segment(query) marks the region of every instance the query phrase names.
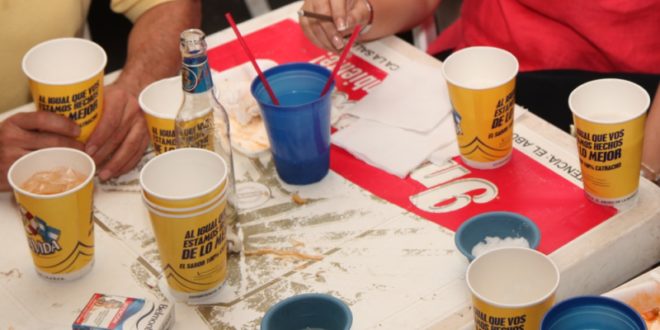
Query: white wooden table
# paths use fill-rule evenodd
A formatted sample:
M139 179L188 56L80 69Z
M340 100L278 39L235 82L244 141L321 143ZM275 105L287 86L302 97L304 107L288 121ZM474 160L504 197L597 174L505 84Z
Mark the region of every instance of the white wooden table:
M469 325L472 319L468 290L464 281L464 273L468 263L453 245L453 232L408 212L377 197L332 172L320 183L301 188L288 186L278 180L269 156L251 159L236 155L237 178L239 182L255 181L268 186L271 196L267 202L255 209L241 210L240 221L247 249L271 248L280 249L294 248L302 252L323 257L320 261L277 258L270 255L258 256L230 255L228 281L214 305L197 306L176 303L176 329L257 329L261 317L272 304L291 295L306 292L321 292L333 294L349 304L354 316L354 329L459 329ZM158 285L159 264L158 253L147 214L140 198L136 170L109 184L97 184L95 195L96 241L96 262L92 271L82 279L67 283L52 283L39 278L34 271L18 214L9 192L0 194L0 252L0 329L67 329L94 292L157 299L165 298ZM550 255L562 271L558 299L580 294L600 294L617 286L660 260L660 189L646 180L641 180L637 206L625 210ZM573 138L527 112L516 124L516 133L557 154L574 166L578 166ZM367 45L422 63L440 65L436 60L397 38L391 37ZM238 26L246 34L287 17L294 17L301 3L294 3ZM210 46L235 38L229 29L207 37ZM292 201L293 193L308 198L302 206ZM14 111L31 111L34 107L27 105ZM574 177L564 176L567 180L579 185ZM545 162L547 167L562 173Z

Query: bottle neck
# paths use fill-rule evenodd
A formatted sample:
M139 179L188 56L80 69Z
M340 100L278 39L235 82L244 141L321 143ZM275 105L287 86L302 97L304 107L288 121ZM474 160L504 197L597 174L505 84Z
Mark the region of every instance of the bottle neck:
M183 64L181 72L182 76L182 85L184 92L194 94L204 93L213 89L213 83L206 53L201 55L191 56L183 56Z

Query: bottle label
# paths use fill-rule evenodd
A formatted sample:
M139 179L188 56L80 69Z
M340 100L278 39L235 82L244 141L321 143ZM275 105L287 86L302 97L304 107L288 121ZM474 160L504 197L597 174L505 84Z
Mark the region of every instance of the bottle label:
M212 112L208 111L207 113L200 117L190 120L175 123L176 139L178 148L182 148L186 147L191 148L200 148L214 151L215 147L215 135L214 137L215 127Z
M206 55L198 57L184 58L181 72L182 76L182 86L184 91L190 93L202 93L207 91L213 87L213 84Z

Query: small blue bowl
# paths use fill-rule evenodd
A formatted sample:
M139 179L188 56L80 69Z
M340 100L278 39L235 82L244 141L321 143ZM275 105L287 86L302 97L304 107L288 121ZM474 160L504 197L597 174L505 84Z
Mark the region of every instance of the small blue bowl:
M646 330L645 323L640 315L633 309L629 306L617 300L602 296L580 296L565 300L557 304L547 312L542 321L541 330L585 330L589 329L608 330Z
M337 330L349 330L352 324L352 314L349 308L342 300L326 294L311 293L293 296L278 302L269 309L264 316L261 322L261 330L295 330L311 328L312 329Z
M536 249L540 241L541 236L540 231L535 223L528 218L518 213L499 211L497 212L489 212L480 214L473 217L464 222L457 230L455 236L455 243L459 251L471 262L475 257L471 252L474 246L480 242L484 242L486 237L499 237L503 239L507 237L524 237L528 242L531 249Z

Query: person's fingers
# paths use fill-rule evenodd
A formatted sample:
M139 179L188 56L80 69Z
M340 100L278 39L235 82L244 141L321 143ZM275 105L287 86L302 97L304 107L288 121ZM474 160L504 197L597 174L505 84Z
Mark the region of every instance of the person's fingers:
M348 37L352 32L355 25L360 24L363 28L369 23L370 15L370 11L365 0L355 0L353 6L349 6L347 10L347 23L348 27L346 30L340 31L343 37Z
M335 47L331 41L327 36L324 29L317 23L313 23L312 28L313 33L321 44L324 49L335 52L337 51L337 48Z
M125 97L120 103L116 104L117 108L113 108L112 125L115 125L112 134L105 138L102 143L96 146L96 151L92 154L90 154L97 164L101 164L111 157L116 150L123 142L129 131L135 125L141 125L146 133L146 124L143 116L140 115L139 105L136 99L129 97ZM90 143L95 143L90 140L87 144L87 152L90 153L90 149L94 149L94 145L90 145ZM121 94L125 96L129 94ZM117 117L120 120L117 122Z
M84 144L71 137L52 133L45 131L27 130L13 122L9 122L2 126L2 134L0 134L0 138L3 141L2 146L4 149L9 148L19 148L28 151L51 147L65 147L74 148L80 150L84 150Z
M115 176L121 175L129 171L135 167L144 155L144 151L147 147L149 143L149 136L144 136L142 141L139 145L139 148L136 149L135 153L129 161L121 168L116 172Z
M305 17L301 17L300 20L300 24L302 28L303 32L310 41L315 45L320 48L325 48L325 45L317 38L316 34L311 25L310 20L306 19Z
M0 177L0 190L8 190L8 184L6 178L7 172L9 168L17 159L31 151L49 147L68 147L83 150L85 145L73 138L78 135L80 131L72 130L72 125L77 127L76 123L69 123L68 119L55 114L43 112L33 113L17 114L8 118L4 121L0 123ZM43 131L38 129L43 127Z
M37 130L70 137L78 137L80 134L80 127L74 122L69 119L57 114L45 111L35 111L37 112L18 113L5 120L23 130Z
M94 160L97 165L101 164L105 161L112 156L113 152L114 152L119 148L132 126L127 123L122 123L117 127L115 132L105 140L105 142L95 151L93 155L90 155ZM89 143L86 148L89 149Z
M122 123L125 122L125 109L131 101L131 99L127 93L108 87L105 99L104 109L98 124L87 142L85 152L96 159L99 157L95 157L99 150L104 146L107 152L108 148L105 145L107 141L112 140L111 137L117 135L117 130L121 128Z
M334 48L336 50L340 50L344 48L345 44L344 40L340 33L332 22L323 22L319 25L324 31L327 38Z
M109 161L105 163L98 174L99 178L102 180L106 180L118 174L120 169L121 169L134 158L136 152L142 153L147 146L142 141L146 135L146 131L142 125L136 124L137 125L132 125L130 130L124 139L120 147L116 149Z
M331 51L336 51L336 48L328 38L324 29L320 25L318 19L306 17L302 16L304 17L300 17L300 23L302 27L304 33L312 43L321 48Z
M334 22L328 22L315 19L314 30L317 35L325 35L324 39L319 36L319 39L327 46L324 48L336 51L342 49L344 46L344 42L336 24L337 17L335 17L330 3L326 1L318 1L313 3L313 11L320 14L333 16ZM345 17L341 17L342 23L345 26ZM324 31L321 33L318 31L320 30ZM330 48L326 45L331 45Z
M334 22L336 30L343 31L347 29L348 27L346 19L346 0L330 0L330 4L332 15Z
M27 150L35 150L54 147L65 147L77 149L82 151L85 147L83 143L72 138L56 134L44 132L38 132L21 130L17 132L17 146Z

